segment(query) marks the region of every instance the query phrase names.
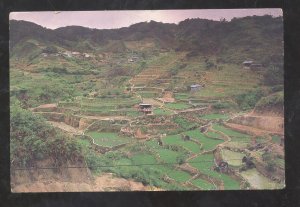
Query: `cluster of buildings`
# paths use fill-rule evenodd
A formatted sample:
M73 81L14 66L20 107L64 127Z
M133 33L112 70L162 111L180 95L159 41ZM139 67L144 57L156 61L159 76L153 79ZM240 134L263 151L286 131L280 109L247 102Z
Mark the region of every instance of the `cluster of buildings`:
M66 51L62 52L52 53L48 53L44 52L40 54L44 57L53 56L60 56L72 58L70 57L76 57L87 58L94 57L94 55L87 53L82 53L75 51Z

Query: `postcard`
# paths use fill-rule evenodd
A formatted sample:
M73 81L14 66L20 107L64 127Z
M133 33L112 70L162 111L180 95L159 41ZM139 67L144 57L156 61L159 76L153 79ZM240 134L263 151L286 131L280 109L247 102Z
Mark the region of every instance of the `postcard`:
M187 10L84 11L10 12L10 146L11 192L72 192L135 191L194 191L227 190L280 189L285 188L284 117L283 18L281 9L222 9L200 10Z

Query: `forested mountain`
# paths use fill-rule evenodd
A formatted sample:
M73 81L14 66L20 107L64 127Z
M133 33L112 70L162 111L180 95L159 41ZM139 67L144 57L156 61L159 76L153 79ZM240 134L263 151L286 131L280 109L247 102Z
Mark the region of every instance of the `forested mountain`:
M203 54L212 55L218 55L221 61L237 63L247 58L251 58L267 64L273 61L277 61L282 57L277 57L283 47L283 30L282 17L273 18L272 16L257 16L240 18L236 18L230 21L217 21L202 19L187 19L177 24L168 24L151 21L138 23L125 28L115 29L94 29L77 26L71 26L63 27L53 30L47 29L33 23L22 21L11 20L10 25L10 40L12 51L18 53L14 50L14 46L21 41L23 42L27 39L34 39L46 44L52 44L68 48L74 48L75 44L78 50L87 51L93 48L103 47L108 53L110 47L105 47L113 41L141 41L147 39L151 39L161 48L173 49L177 51L192 51ZM86 43L79 46L77 43L83 41Z

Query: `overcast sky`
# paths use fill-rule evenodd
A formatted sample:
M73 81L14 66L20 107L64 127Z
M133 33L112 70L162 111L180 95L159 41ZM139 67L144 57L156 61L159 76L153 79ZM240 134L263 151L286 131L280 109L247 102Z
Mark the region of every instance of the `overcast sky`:
M129 26L135 23L149 21L153 20L158 22L171 23L177 23L188 18L197 18L217 20L223 18L230 20L235 17L253 16L254 15L260 16L268 14L274 16L282 16L282 9L212 9L210 10L153 10L119 11L82 11L42 12L14 12L10 13L10 19L30 21L45 27L53 29L60 27L72 25L76 25L93 28L103 29L107 29L125 27Z

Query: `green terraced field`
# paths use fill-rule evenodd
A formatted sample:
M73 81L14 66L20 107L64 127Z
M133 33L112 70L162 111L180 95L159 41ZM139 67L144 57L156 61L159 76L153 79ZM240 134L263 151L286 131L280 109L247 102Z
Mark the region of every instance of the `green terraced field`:
M216 148L216 146L224 141L220 139L213 139L208 137L203 134L197 129L198 130L195 130L184 132L184 134L188 135L192 138L198 140L202 145L202 149L205 150L211 150L215 148Z
M214 165L214 159L213 154L203 154L205 155L201 155L191 160L191 165L196 168L201 172L208 175L223 181L225 189L227 190L234 189L240 189L239 182L233 179L229 176L221 173L219 173L211 169Z
M217 124L214 124L213 126L213 130L214 129L218 131L220 131L231 137L239 137L248 138L252 137L250 135L241 133L225 127Z
M190 94L186 93L175 93L175 98L179 100L181 100L188 99L190 96Z
M195 185L195 186L200 188L204 190L215 190L216 188L212 183L208 182L205 180L198 178L196 179L195 179L191 181L190 182Z
M216 138L222 138L222 135L218 133L210 131L209 131L205 134L209 137Z
M157 161L154 155L148 154L138 153L140 154L136 154L132 157L131 158L132 162L137 165L146 164L146 165L151 164L156 164L157 162Z
M99 132L88 132L87 135L91 136L95 141L96 144L106 147L111 147L130 142L130 139L128 138L119 136L117 133Z
M192 176L188 173L183 171L177 170L172 170L168 172L167 175L171 178L177 181L178 182L185 182L191 178Z
M172 136L168 136L164 138L163 139L163 143L169 145L174 145L181 146L194 153L198 153L201 152L201 146L198 144L194 142L190 141L184 141L181 137L181 135L170 135Z
M158 141L154 139L152 139L150 140L145 142L145 145L151 148L155 149L162 148L158 145Z
M167 103L166 105L165 103L165 107L169 108L170 109L178 110L182 110L186 109L191 108L191 105L184 103Z
M171 111L158 108L155 108L153 111L154 114L157 115L169 115L173 114Z
M177 158L181 156L182 154L183 153L173 151L168 149L160 149L156 150L160 157L160 159L166 163L177 163Z

